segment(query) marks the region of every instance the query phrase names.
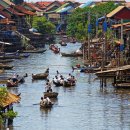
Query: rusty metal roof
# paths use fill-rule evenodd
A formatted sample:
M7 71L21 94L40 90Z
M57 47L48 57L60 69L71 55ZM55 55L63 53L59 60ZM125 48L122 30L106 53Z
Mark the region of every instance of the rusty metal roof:
M26 14L27 15L35 15L35 13L24 8L24 7L20 5L17 5L13 6L14 8L15 9L22 13Z

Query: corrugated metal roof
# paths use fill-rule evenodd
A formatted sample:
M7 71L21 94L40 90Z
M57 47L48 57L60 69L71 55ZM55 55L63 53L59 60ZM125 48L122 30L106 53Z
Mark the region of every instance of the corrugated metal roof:
M12 7L16 8L15 9L22 13L29 15L34 15L36 14L32 12L19 5L16 5Z
M61 13L66 12L73 8L72 6L67 6L69 7L62 8L61 10L57 11L57 13Z
M111 18L112 17L124 8L126 7L124 6L120 6L118 7L108 14L107 15L108 18Z
M10 15L4 11L3 12L1 9L0 14L7 18L11 19L11 15Z
M15 5L15 4L8 0L1 0L7 3L9 5Z
M37 7L32 3L30 3L24 2L23 5L27 5L28 6L34 10L40 12L42 12L42 10Z
M7 8L7 10L11 12L13 14L20 16L24 16L25 14L17 12L16 10L10 7L11 8Z
M2 9L6 8L1 5L0 6L0 10L4 10Z
M57 12L61 10L61 9L67 7L65 6L69 6L69 3L66 3L64 4L55 10L55 12Z
M80 5L79 8L84 8L91 5L93 2L94 1L88 1L88 2Z
M45 8L51 4L53 2L49 1L45 1L41 2L36 2L36 4L40 6L40 7L44 9Z
M4 19L5 17L2 15L0 15L0 19Z

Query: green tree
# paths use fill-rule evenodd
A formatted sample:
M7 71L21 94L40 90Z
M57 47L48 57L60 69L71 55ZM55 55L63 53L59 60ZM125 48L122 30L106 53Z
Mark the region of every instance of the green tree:
M40 33L45 34L53 34L55 31L55 25L53 24L44 17L39 17L35 16L33 20L33 22L32 26L37 29Z
M106 3L102 3L99 5L94 6L93 8L89 7L83 8L84 9L78 8L69 16L68 21L67 30L67 34L70 36L76 37L77 39L82 40L87 39L88 25L88 13L90 13L91 19L90 23L91 23L93 27L92 30L92 34L95 34L96 30L96 14L99 17L101 17L107 14L116 8L119 5L115 5L113 2L110 2Z

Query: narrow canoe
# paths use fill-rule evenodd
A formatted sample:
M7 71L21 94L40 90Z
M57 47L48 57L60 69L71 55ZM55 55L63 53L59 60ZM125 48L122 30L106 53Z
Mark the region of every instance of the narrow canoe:
M23 53L42 53L46 51L46 49L37 49L35 50L25 50L21 52Z
M68 82L65 81L63 85L64 87L68 87L75 86L75 83L71 84L72 83Z
M17 82L15 83L7 82L6 85L8 87L18 87L18 83Z
M83 56L83 54L72 53L68 54L70 53L61 53L62 56L67 57L76 57Z
M44 97L55 98L57 98L58 94L57 92L44 92Z
M44 104L40 105L40 108L52 108L53 104L52 103L50 104Z
M11 59L6 59L4 60L0 60L0 63L4 63L13 62L15 60Z
M37 80L38 79L46 79L47 78L49 74L47 73L39 73L41 74L37 74L33 75L32 73L32 78Z
M10 65L0 64L0 69L8 69L6 70L11 69L14 67Z

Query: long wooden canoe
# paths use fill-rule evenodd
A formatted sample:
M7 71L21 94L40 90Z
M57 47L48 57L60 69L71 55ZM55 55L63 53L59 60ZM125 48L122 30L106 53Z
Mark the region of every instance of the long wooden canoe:
M34 74L36 75L32 74L32 78L35 80L40 79L46 79L47 78L49 74L47 73L42 73L38 74Z
M62 56L67 57L79 57L84 55L82 54L78 54L74 52L72 53L61 53Z
M46 51L46 49L37 49L35 50L25 50L21 52L23 53L42 53Z
M55 98L57 98L58 94L57 92L44 92L44 97Z
M14 67L10 65L0 64L0 69L12 69Z

